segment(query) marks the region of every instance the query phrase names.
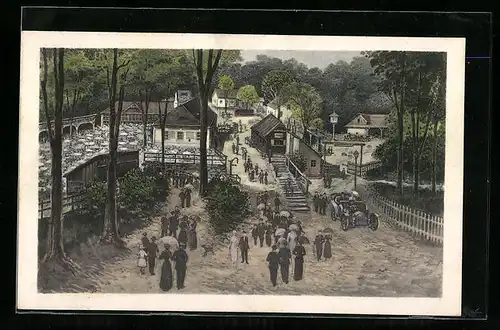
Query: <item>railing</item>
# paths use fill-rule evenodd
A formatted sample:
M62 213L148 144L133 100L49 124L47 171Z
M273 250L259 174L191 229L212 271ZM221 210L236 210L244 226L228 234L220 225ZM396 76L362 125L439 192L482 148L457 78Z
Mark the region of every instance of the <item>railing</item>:
M381 161L373 161L371 162L365 163L360 166L358 163L357 167L357 171L358 175L363 177L367 175L367 171L381 167L382 163ZM347 168L347 173L352 174L354 174L355 170L355 163L349 162L348 161Z
M443 245L443 237L444 223L442 217L431 215L422 211L413 209L409 207L388 199L379 195L374 191L367 192L364 188L358 187L358 190L366 201L373 205L374 209L398 227L410 233L411 235L439 245Z
M311 183L311 182L307 177L307 176L300 171L295 164L291 161L287 155L285 155L285 162L288 169L292 175L293 175L297 182L303 193L307 195L308 193L308 188Z
M85 122L90 122L94 125L95 118L95 114L91 115L88 115L70 118L64 118L62 122L63 126L71 124L77 124ZM47 124L46 121L40 121L39 124L39 128L40 130L45 129L47 128ZM51 127L53 127L54 123L54 119L51 122Z
M181 154L177 154L165 153L165 163L170 164L200 164L200 154L191 154L187 155ZM215 166L226 166L226 158L223 158L217 154L218 155L207 155L207 161L208 165ZM144 162L161 162L162 156L160 152L157 153L153 152L145 152L143 156Z
M63 215L67 213L75 210L80 209L85 206L84 199L84 192L80 193L63 197L62 202L62 213ZM48 218L51 216L51 199L48 200L40 201L38 207L38 215L39 219Z

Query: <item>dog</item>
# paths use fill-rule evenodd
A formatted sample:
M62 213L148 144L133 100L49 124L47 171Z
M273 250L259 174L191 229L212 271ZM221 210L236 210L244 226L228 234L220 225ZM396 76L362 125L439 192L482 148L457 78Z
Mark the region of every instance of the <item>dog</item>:
M213 254L214 256L215 254L213 245L209 244L202 244L201 246L204 250L203 257L205 257L207 256L209 252Z

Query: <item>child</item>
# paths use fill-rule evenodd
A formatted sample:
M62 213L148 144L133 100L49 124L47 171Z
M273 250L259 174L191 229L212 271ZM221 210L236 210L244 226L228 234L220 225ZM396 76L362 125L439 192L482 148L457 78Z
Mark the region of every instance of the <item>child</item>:
M140 250L138 254L138 266L141 274L144 275L147 264L146 257L147 259L147 253L145 250L145 246L143 245L141 245Z

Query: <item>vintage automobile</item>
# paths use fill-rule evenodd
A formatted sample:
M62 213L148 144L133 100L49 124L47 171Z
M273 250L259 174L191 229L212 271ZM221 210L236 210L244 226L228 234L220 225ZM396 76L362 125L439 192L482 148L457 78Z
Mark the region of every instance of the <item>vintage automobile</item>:
M359 194L355 191L349 191L351 192L344 191L346 192L336 193L331 196L331 202L330 200L331 208L331 217L332 221L339 220L344 213L344 211L349 203L353 201L360 201Z
M352 228L361 227L368 227L373 231L377 230L379 223L379 216L375 213L371 213L367 208L365 203L360 201L355 201L351 200L345 207L342 214L340 218L342 230L346 231Z

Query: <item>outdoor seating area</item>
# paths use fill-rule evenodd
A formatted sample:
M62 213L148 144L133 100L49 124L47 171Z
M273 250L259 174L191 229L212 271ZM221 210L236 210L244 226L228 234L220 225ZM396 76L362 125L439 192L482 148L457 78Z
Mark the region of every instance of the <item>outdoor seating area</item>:
M79 165L95 155L109 152L109 126L100 126L91 131L88 131L83 134L76 134L71 137L66 137L63 142L62 172L64 173L70 169ZM120 128L118 147L118 151L123 151L136 150L142 147L143 136L142 125L138 124L127 124L123 123ZM40 143L39 154L39 190L41 197L49 193L51 184L51 154L49 142ZM62 188L65 189L64 183Z

